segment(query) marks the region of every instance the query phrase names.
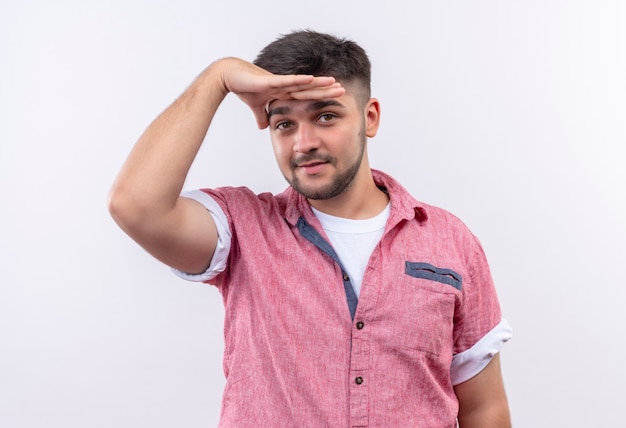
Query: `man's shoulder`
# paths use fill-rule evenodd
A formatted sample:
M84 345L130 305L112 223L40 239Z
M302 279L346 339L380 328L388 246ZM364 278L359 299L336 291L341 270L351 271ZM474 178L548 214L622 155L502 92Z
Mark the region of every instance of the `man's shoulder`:
M248 187L244 186L225 186L213 188L204 188L200 190L216 201L229 217L249 217L252 215L258 215L269 216L276 215L281 217L285 216L289 206L297 204L297 194L296 196L290 187L280 193L276 194L269 192L265 192L257 193Z
M220 186L222 187L208 188L201 188L200 190L212 197L220 199L236 201L247 201L254 203L257 201L264 203L270 202L282 199L287 191L281 192L283 193L274 194L270 192L264 192L258 193L245 186Z
M410 217L415 213L415 220L419 221L424 226L440 231L444 229L452 233L473 236L471 231L462 219L452 212L442 207L425 202L416 198L402 185L395 179L389 175L380 171L372 170L373 175L377 183L386 187L391 197L393 210L395 200L397 209L404 215Z
M398 207L410 211L421 211L423 219L427 220L428 218L451 222L464 227L464 223L455 214L439 206L428 203L418 199L398 181L387 173L372 169L372 173L377 185L385 187L392 200L392 207L394 199ZM418 214L418 220L421 218Z
M420 202L420 206L424 211L430 222L435 226L440 227L445 226L446 229L452 230L458 233L461 232L471 234L472 233L467 225L460 217L444 208L438 206Z

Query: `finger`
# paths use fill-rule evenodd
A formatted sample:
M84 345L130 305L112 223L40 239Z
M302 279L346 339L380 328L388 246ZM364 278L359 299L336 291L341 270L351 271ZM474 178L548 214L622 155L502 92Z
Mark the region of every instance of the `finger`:
M267 114L265 110L254 109L253 111L257 124L258 128L262 130L268 127L269 123Z
M274 78L270 85L275 89L286 92L292 92L321 87L327 87L336 84L335 78L328 76L293 75L274 75Z
M338 82L328 86L319 87L313 86L300 86L287 88L283 88L279 91L274 91L271 100L278 99L284 100L297 99L311 99L333 97L337 97L342 95L345 93L345 89Z
M342 96L345 92L345 88L339 85L332 85L332 86L317 88L312 88L298 91L290 92L289 95L293 98L299 100L324 99L327 98L336 98Z
M334 98L342 96L345 92L345 88L342 87L340 83L336 82L330 86L319 88L307 88L303 90L301 89L293 92L275 93L273 98L271 98L263 105L263 111L267 114L269 114L269 107L272 102L279 99L282 100L289 100L293 99L302 100L311 100L329 98Z

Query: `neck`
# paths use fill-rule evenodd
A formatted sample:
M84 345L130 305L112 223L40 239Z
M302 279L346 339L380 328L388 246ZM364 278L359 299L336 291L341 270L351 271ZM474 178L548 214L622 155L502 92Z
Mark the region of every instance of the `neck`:
M365 161L351 184L339 195L333 198L322 200L316 200L308 199L309 203L316 209L324 213L338 217L353 219L365 219L374 217L382 212L387 205L389 200L388 195L379 189L374 181L369 167Z

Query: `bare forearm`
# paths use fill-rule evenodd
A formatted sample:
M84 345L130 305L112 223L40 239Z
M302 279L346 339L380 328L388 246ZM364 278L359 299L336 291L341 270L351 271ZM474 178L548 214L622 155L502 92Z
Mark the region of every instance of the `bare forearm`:
M176 202L185 180L186 176L201 145L215 112L227 93L221 81L219 69L215 63L204 71L180 97L149 126L134 147L119 173L111 191L110 200L111 211L114 217L123 221L125 216L135 215L145 220L145 211L158 215L172 208Z

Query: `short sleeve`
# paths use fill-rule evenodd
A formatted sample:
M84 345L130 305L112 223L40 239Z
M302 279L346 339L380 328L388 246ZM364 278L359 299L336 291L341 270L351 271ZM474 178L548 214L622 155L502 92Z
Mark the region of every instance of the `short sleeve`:
M464 283L463 300L460 315L456 322L454 340L454 354L451 369L452 380L454 384L463 382L479 373L500 350L504 343L512 337L512 330L507 321L503 319L499 302L492 277L484 251L477 238L473 236L473 248L470 252L469 265L470 279Z
M469 349L453 356L451 367L451 380L453 385L457 385L475 376L483 370L493 358L500 351L502 347L512 336L512 329L508 322L503 318L498 324Z
M217 245L209 266L203 273L197 274L189 274L176 269L172 269L173 273L185 280L196 282L204 282L212 279L225 270L231 245L232 234L229 227L227 218L223 210L220 206L211 196L204 192L199 190L181 192L181 196L192 199L200 203L209 211L213 218L217 227L218 237Z

